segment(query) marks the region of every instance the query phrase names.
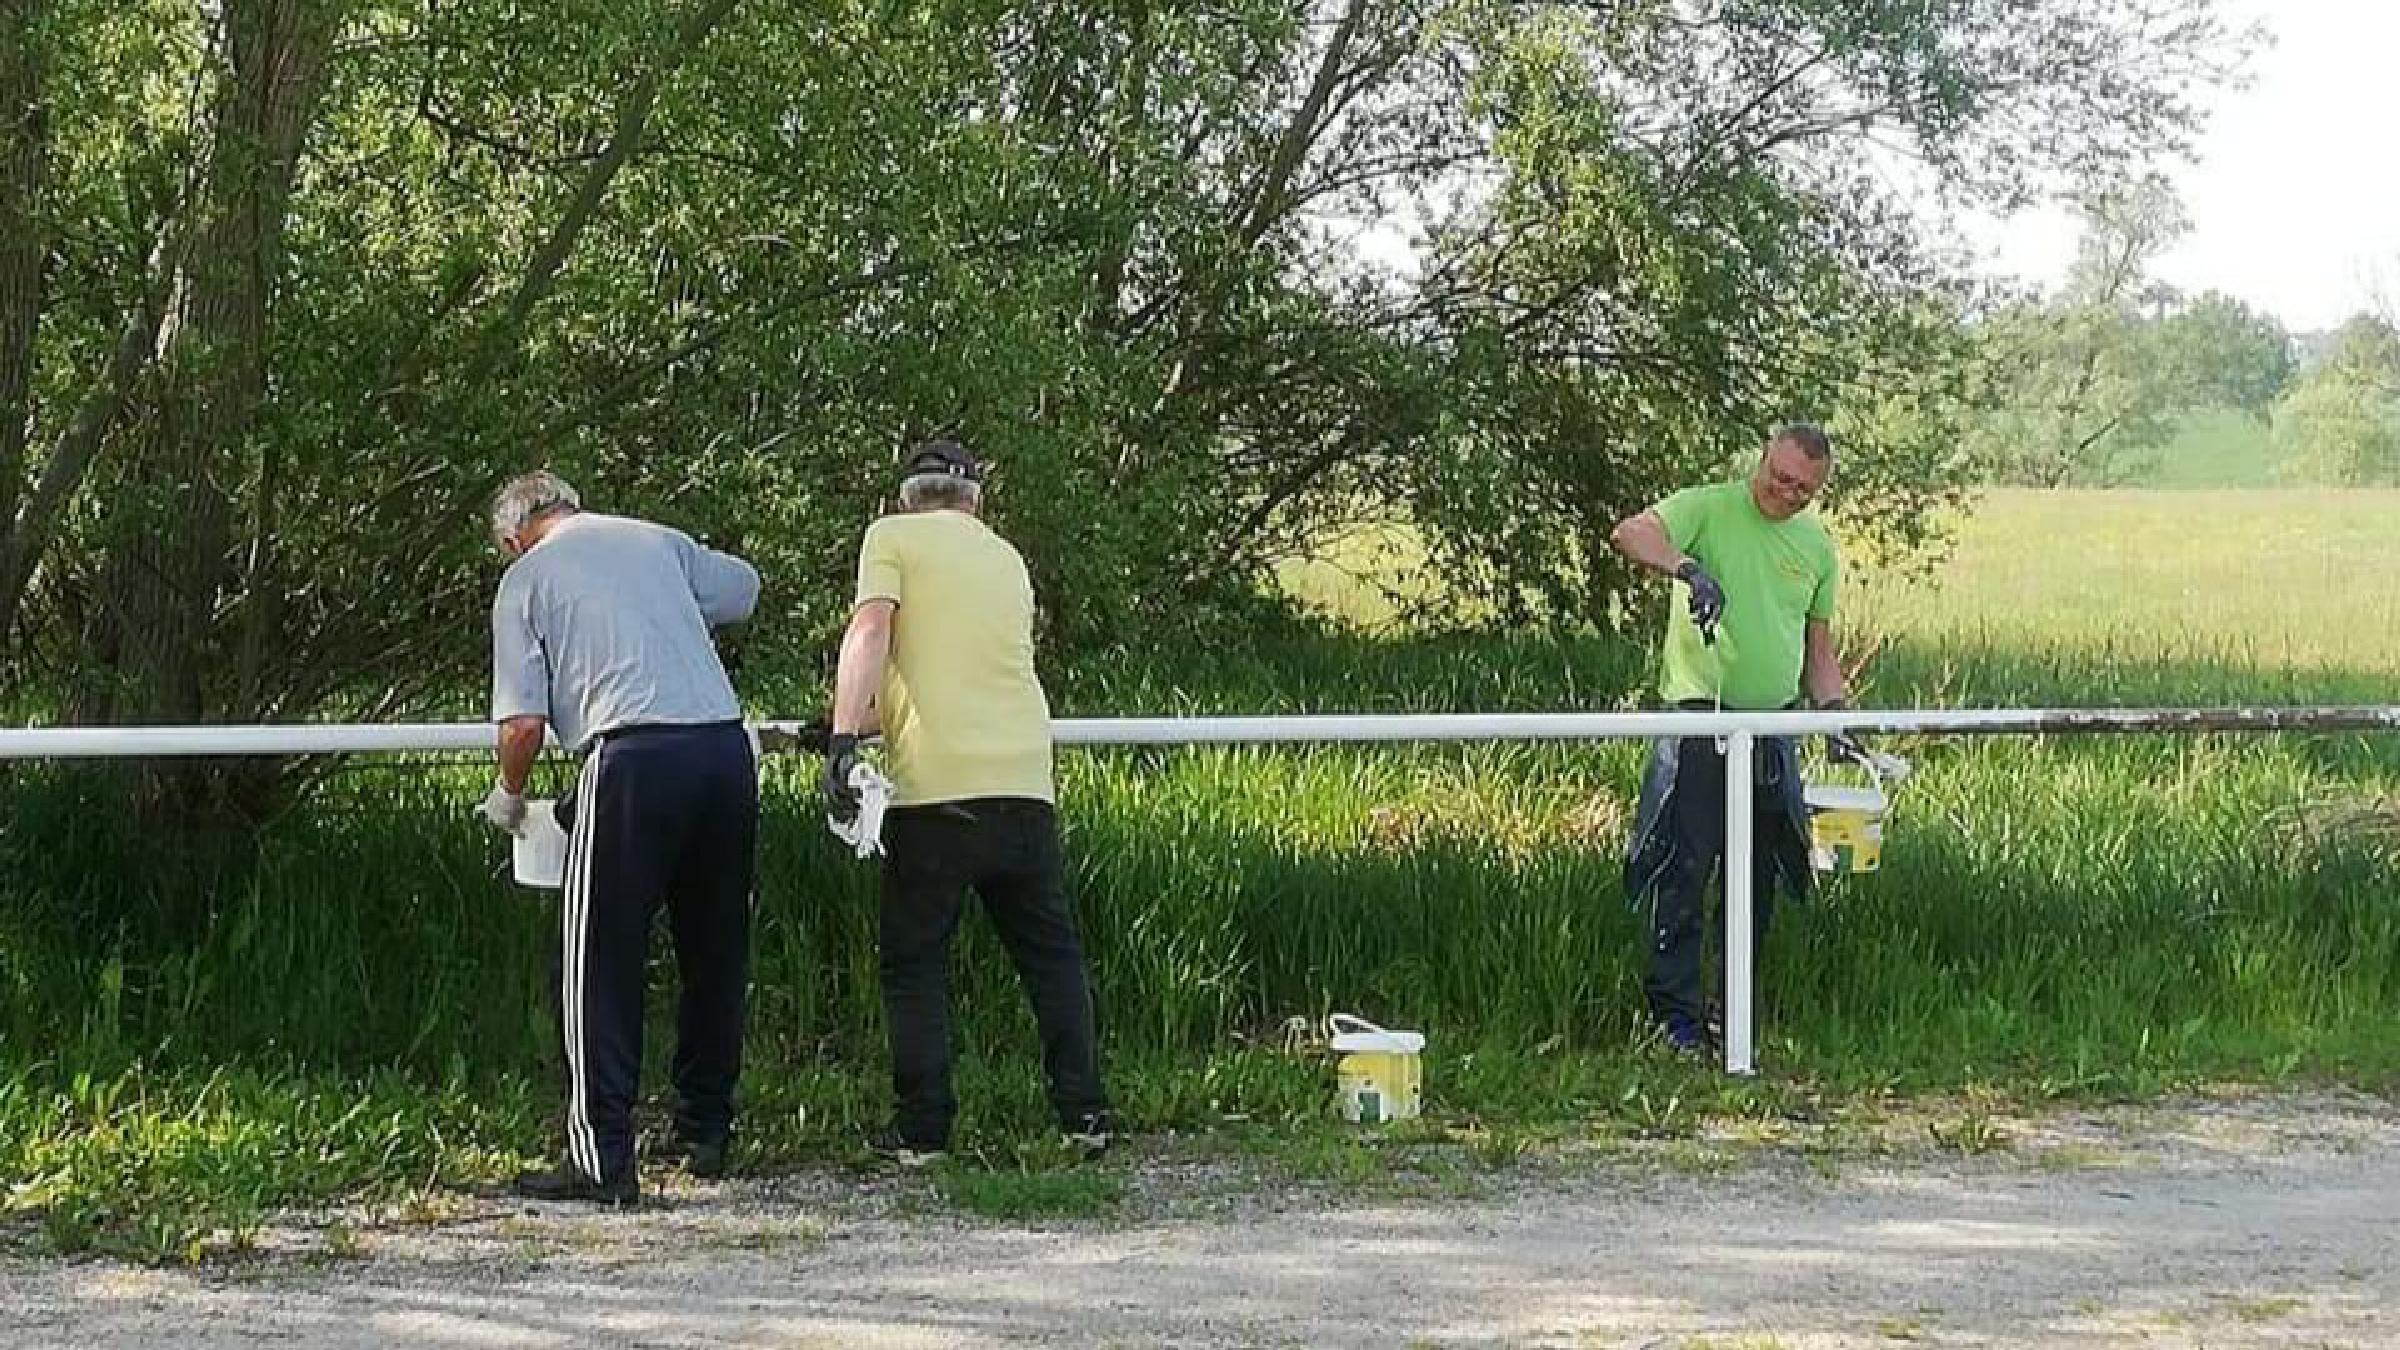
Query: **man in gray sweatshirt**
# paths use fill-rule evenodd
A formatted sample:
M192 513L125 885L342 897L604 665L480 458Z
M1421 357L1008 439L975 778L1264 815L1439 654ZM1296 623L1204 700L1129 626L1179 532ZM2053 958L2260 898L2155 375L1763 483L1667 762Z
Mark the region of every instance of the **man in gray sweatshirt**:
M582 511L574 489L547 472L521 476L500 489L489 514L495 544L511 560L492 606L492 718L498 726L498 780L481 809L493 826L514 833L525 823L525 781L549 733L583 761L573 799L561 914L559 997L566 1072L565 1156L552 1168L519 1176L515 1189L528 1197L628 1205L638 1202L632 1110L639 1080L648 931L659 906L669 909L681 982L674 1075L678 1142L696 1175L722 1174L730 1139L743 1029L758 806L755 756L709 630L750 616L761 585L755 568L664 526Z

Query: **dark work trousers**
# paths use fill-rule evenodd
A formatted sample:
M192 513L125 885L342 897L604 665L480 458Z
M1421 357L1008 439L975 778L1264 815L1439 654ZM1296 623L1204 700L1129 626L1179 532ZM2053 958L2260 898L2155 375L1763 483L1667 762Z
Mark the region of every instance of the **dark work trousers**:
M949 952L969 887L978 894L1023 983L1035 1014L1051 1101L1063 1128L1075 1129L1108 1107L1099 1076L1094 1010L1076 918L1066 890L1055 811L1044 801L1014 798L985 798L955 803L892 809L884 820L881 882L880 971L891 1046L899 1134L913 1148L945 1148L957 1109L952 1085L948 979Z
M1725 844L1725 756L1713 737L1680 738L1674 791L1667 809L1676 838L1675 864L1652 892L1650 952L1644 987L1653 1016L1662 1021L1679 1016L1698 1026L1710 1024L1714 1017L1706 992L1707 943L1706 899L1711 879L1720 873ZM1754 958L1764 944L1773 908L1772 861L1765 844L1783 816L1781 785L1754 784L1753 817ZM1753 763L1763 769L1769 757L1758 754Z
M679 969L679 1016L673 1072L678 1129L689 1139L722 1140L731 1128L743 1033L757 828L757 780L753 751L739 723L696 726L645 726L605 734L584 761L576 792L562 902L560 1009L567 1080L566 1131L569 1159L590 1178L615 1182L636 1166L632 1109L639 1085L649 933L660 905L667 907Z

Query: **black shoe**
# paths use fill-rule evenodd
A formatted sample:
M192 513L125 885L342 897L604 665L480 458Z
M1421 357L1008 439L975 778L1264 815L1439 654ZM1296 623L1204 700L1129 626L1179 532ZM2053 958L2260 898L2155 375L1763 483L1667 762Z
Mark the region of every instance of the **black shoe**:
M666 1158L682 1160L688 1174L696 1179L710 1180L721 1179L730 1173L731 1136L709 1139L697 1139L677 1133L665 1151Z
M1700 1060L1712 1059L1719 1051L1720 1042L1707 1024L1680 1013L1669 1013L1659 1021L1661 1035L1667 1047L1679 1056Z
M1084 1115L1066 1127L1061 1134L1066 1145L1086 1161L1096 1160L1105 1155L1113 1142L1110 1117L1104 1111Z
M639 1204L638 1182L631 1173L612 1182L594 1181L572 1162L563 1160L547 1169L518 1174L513 1184L514 1193L525 1198L548 1201L579 1201L619 1208L631 1208Z
M946 1149L939 1145L927 1145L909 1142L895 1129L886 1129L870 1137L867 1142L868 1150L880 1159L906 1169L918 1169L943 1161L947 1156Z

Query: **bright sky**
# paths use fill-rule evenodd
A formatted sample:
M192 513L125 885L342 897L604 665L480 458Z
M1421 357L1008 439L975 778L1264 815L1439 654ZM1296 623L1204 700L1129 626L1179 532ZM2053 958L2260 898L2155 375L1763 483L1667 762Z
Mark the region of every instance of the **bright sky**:
M2275 314L2296 331L2326 328L2378 301L2400 306L2400 153L2392 145L2395 94L2400 94L2400 0L2225 0L2224 11L2233 22L2262 21L2274 42L2250 61L2248 86L2207 95L2212 114L2197 143L2195 162L2168 166L2194 228L2156 268L2160 278L2188 292L2221 289ZM1974 233L1997 241L1985 251L1987 270L2049 287L2064 278L2079 228L2065 210L2044 209Z

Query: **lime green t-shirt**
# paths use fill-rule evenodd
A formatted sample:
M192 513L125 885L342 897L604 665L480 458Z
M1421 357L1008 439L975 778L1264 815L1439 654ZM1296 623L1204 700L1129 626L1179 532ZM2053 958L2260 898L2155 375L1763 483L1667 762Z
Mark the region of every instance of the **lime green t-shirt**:
M1034 667L1034 596L1025 565L1017 550L971 514L939 510L881 518L868 529L859 558L856 601L895 601L891 653L878 703L896 805L922 805L992 797L1055 801L1049 709Z
M1812 509L1776 522L1759 512L1746 480L1680 490L1653 507L1674 546L1700 563L1721 585L1727 597L1714 648L1704 644L1689 611L1689 589L1678 582L1667 628L1660 691L1666 702L1721 700L1726 708L1767 711L1787 707L1800 695L1807 621L1833 619L1840 567L1833 540Z

